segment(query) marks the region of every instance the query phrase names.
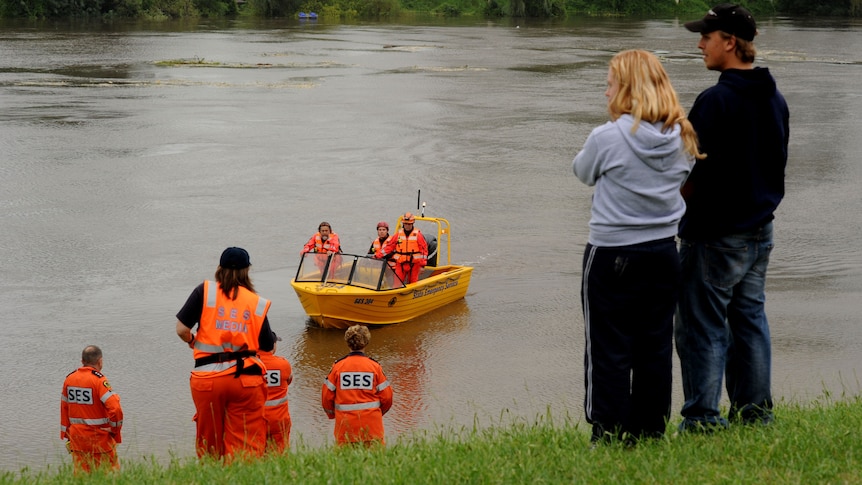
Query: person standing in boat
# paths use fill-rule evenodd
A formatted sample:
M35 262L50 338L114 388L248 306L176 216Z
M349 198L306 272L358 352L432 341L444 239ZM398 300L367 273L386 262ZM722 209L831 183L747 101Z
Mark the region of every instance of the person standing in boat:
M419 229L414 227L415 219L413 213L407 212L402 217L402 226L398 233L391 237L375 255L377 259L393 257L395 264L395 273L406 285L418 281L420 272L427 262L428 248L427 242Z
M214 281L204 281L194 289L177 315L176 333L194 352L195 365L190 378L191 395L195 405L196 449L198 457L211 456L217 458L239 455L261 456L265 453L267 428L264 410L267 393L265 374L266 368L258 356L258 350L273 350L274 342L267 315L271 302L257 294L249 277L250 258L248 252L238 247L229 247L222 252ZM191 330L197 325L196 334Z
M373 359L365 355L364 350L370 342L371 336L369 329L362 325L353 325L346 330L344 338L351 352L334 363L322 386L321 397L322 406L328 418L335 419L334 436L338 445L356 443L370 446L376 443L385 444L383 416L391 409L393 398L393 390L379 363Z
M328 222L324 221L319 224L318 232L312 235L301 251L301 256L310 252L320 254L315 258L315 263L320 270L323 271L330 256L335 254L342 253L338 235L332 231L331 225ZM333 275L340 262L340 258L334 258L330 266L331 270L329 275Z
M367 254L372 255L376 254L385 244L391 236L390 237L389 230L389 224L385 221L381 221L377 223L377 237L372 243L368 250Z
M658 437L664 434L671 407L673 318L681 279L680 263L675 241L678 224L685 210L685 203L680 192L696 158L703 158L697 147L697 136L680 104L666 72L656 56L642 49L619 52L610 60L606 93L610 121L593 130L572 163L574 174L588 186L594 186L588 242L584 251L581 294L585 328L585 415L592 428L592 442Z
M338 235L332 231L331 225L325 221L319 224L318 232L312 235L301 251L301 255L309 252L318 253L324 253L329 255L341 252L341 249Z

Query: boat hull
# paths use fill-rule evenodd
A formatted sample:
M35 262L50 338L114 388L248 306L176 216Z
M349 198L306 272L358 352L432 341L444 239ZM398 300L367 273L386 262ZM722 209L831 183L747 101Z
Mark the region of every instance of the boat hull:
M354 324L385 325L405 322L465 297L468 290L473 268L466 266L449 265L434 268L430 275L402 288L378 291L335 283L305 282L292 281L291 283L304 309L312 321L322 328L345 329Z

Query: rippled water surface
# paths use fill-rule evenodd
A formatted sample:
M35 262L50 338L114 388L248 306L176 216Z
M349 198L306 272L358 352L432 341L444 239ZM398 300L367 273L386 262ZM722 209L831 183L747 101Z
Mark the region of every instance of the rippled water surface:
M580 260L586 240L591 191L570 174L570 161L594 126L606 120L604 96L607 60L622 48L646 48L661 55L685 107L718 77L704 68L693 35L676 20L600 20L551 24L328 25L324 23L201 24L83 28L3 24L0 34L0 308L3 312L0 463L7 471L67 462L58 437L60 388L65 375L77 367L82 347L95 342L105 350L105 372L121 396L126 414L122 458L192 456L194 432L188 381L192 355L174 334L175 315L194 286L212 275L223 247L238 245L250 250L257 291L273 301L270 319L296 372L290 395L294 445L323 446L331 442L332 424L319 408L320 385L333 360L347 352L340 332L310 328L289 282L295 272L300 247L323 219L332 223L347 252L363 252L375 234L375 223L416 207L418 189L430 215L447 217L453 225L453 261L476 267L467 298L414 321L374 330L369 353L380 361L394 385L397 402L385 421L390 442L409 432L533 419L544 413L582 419L583 322L579 300ZM774 346L774 391L781 400L809 401L828 389L832 394L859 393L862 293L860 135L862 25L771 20L760 22L759 64L770 66L791 108L791 156L787 173L787 197L777 213L776 244L767 294ZM674 420L683 400L676 382Z

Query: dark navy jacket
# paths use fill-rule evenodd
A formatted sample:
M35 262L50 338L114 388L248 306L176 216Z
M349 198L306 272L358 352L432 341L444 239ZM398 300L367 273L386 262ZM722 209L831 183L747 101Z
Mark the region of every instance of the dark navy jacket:
M686 183L685 190L687 210L680 223L679 236L684 239L701 241L756 229L773 220L773 213L783 198L785 169L788 155L789 125L789 109L767 68L755 68L750 70L731 69L721 72L718 84L702 92L697 98L689 114L689 119L698 135L701 151L707 155L706 159L697 161Z

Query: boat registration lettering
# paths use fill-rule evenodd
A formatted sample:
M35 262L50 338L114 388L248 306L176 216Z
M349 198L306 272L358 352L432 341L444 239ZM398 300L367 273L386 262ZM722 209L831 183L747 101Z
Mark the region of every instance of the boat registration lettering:
M357 298L353 301L355 305L368 305L373 304L374 300L373 298Z

